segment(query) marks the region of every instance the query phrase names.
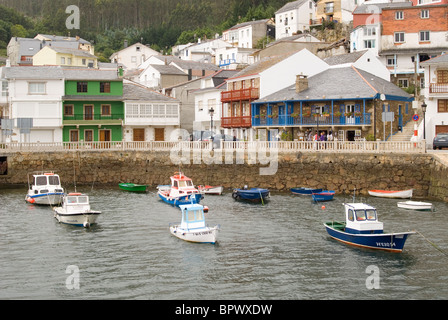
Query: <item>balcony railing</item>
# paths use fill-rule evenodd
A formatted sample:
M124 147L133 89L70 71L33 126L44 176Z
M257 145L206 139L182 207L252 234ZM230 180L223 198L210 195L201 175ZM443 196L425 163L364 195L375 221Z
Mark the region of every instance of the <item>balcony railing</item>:
M221 93L221 101L223 102L227 102L243 100L254 100L259 98L259 89L257 88L248 88L244 89L227 91Z
M332 115L324 116L303 116L293 117L290 115L270 116L253 116L252 122L252 126L290 126L309 125L313 126L318 125L371 125L371 113L361 113L358 117L357 115L351 116L330 116Z
M430 83L430 93L448 93L448 84L442 84Z
M222 117L221 120L221 126L224 128L243 127L247 128L251 127L251 117L249 116L242 116L238 117Z

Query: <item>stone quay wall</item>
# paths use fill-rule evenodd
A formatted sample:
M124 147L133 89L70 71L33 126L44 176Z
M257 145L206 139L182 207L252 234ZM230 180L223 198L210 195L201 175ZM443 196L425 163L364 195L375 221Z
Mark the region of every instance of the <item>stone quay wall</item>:
M414 189L414 198L436 199L448 202L448 165L432 154L380 153L319 153L315 152L278 154L276 166L259 161L253 164L245 155L244 161L238 160L235 154L232 163L223 157L219 164L217 160L185 161L181 165L173 162L171 152L123 151L97 151L89 152L71 151L70 152L22 153L18 152L2 155L2 159L7 160L7 175L0 175L0 184L27 184L27 174L33 171L54 171L60 175L63 186L69 191L75 185L115 185L121 182L129 182L149 185L155 192L157 184L170 184L169 177L179 170L192 179L195 185L221 185L227 188L234 188L243 186L268 188L272 191L288 191L293 187L317 187L335 191L339 194L351 195L356 188L356 195L367 195L370 189L387 189L391 190ZM274 174L260 175L260 168L274 167Z

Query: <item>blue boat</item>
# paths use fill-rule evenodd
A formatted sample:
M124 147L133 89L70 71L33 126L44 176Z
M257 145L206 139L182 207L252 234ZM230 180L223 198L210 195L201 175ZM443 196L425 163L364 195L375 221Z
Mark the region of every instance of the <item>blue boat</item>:
M157 188L159 197L166 203L175 206L179 207L181 205L198 204L203 197L199 190L195 188L191 179L186 176L181 172L177 172L172 176L170 177L171 181L171 185L159 185Z
M383 223L378 221L376 208L363 203L344 203L346 222L326 222L324 225L330 237L347 244L366 248L382 250L393 252L402 252L408 236L417 232L412 231L396 233L383 233Z
M268 189L258 188L244 188L242 189L234 189L232 195L232 197L236 200L241 200L253 202L262 202L266 201L270 197L270 193Z
M333 200L335 193L335 191L330 191L326 190L316 193L312 193L312 195L313 201L317 202L324 201L329 201Z
M315 188L312 188L300 187L298 188L291 188L290 190L293 194L304 195L312 195L312 193L316 193L321 192L324 190L320 188L319 189Z

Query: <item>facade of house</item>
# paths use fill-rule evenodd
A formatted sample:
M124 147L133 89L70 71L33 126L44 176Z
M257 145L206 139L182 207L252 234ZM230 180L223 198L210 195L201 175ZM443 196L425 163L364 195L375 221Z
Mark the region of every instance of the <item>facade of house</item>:
M64 69L64 94L62 98L63 102L62 108L63 112L62 118L63 132L62 141L67 142L119 141L123 140L122 129L124 118L123 93L123 80L121 75L115 70L83 69Z
M424 116L424 122L425 128L422 127L418 130L419 138L425 138L428 144L432 144L433 138L439 133L448 132L448 54L444 54L428 60L421 64L425 71L424 80L425 78L425 85L422 91L424 98L424 102L427 106L426 112Z
M319 72L328 68L327 64L307 50L305 49L299 51L280 56L267 57L247 67L233 77L227 80L227 90L221 93L222 112L221 121L221 127L225 130L225 134L235 136L239 139L253 139L254 133L251 129L252 123L251 103L283 88L294 83L296 74L300 73L309 74L314 74Z
M189 60L206 63L211 63L216 64L216 50L220 49L232 47L229 43L226 42L221 39L212 39L206 40L198 39L197 43L190 44L186 46L177 46L174 56L178 57L183 60Z
M244 48L254 48L259 40L268 36L275 37L275 26L274 22L270 19L262 19L264 20L259 20L240 23L227 30L223 31L222 36L222 40L227 42L233 46Z
M109 58L111 62L116 63L122 65L124 69L134 69L138 68L140 64L141 64L150 57L155 55L159 55L160 53L154 50L147 46L140 43L135 43L135 44L128 46L121 50L112 54Z
M316 20L334 21L349 24L353 19L352 13L356 6L361 5L365 0L321 0L317 2L316 13Z
M4 80L8 81L7 101L4 110L8 109L8 117L11 121L8 134L4 134L5 141L14 142L55 142L62 141L62 97L64 94L64 74L61 68L56 66L47 67L21 66L11 66L3 69Z
M188 74L176 67L171 65L157 64L152 64L147 66L144 70L139 73L136 79L137 82L152 89L157 90L175 85L184 82L188 80Z
M313 24L313 20L315 20L315 2L311 0L299 0L297 1L289 2L277 11L275 13L276 30L275 35L275 39L277 40L282 38L289 37L299 32L304 32L305 30L309 30L311 24Z
M171 139L172 134L180 125L180 101L151 90L146 87L134 82L124 80L123 87L123 99L125 111L123 130L123 141L167 141Z
M255 100L252 104L252 123L258 139L267 140L277 140L280 136L284 140L307 140L315 134L330 133L339 140L346 140L350 141L367 138L373 140L387 138L386 133L391 131L390 124L394 132L399 131L399 126L411 119L411 106L413 98L401 89L387 81L372 74L351 66L347 67L331 68L310 77L305 75L297 74L296 83L270 95L262 99ZM385 123L382 122L382 112L394 112L397 121Z
M240 66L246 66L254 62L252 54L257 50L251 48L231 47L223 47L225 48L220 48L215 51L216 57L215 64L221 68L224 69L234 70Z
M51 46L45 46L38 52L33 56L33 65L37 66L54 65L59 65L65 67L73 66L74 67L81 67L98 68L98 61L97 57L85 50L77 49L73 49L61 47Z

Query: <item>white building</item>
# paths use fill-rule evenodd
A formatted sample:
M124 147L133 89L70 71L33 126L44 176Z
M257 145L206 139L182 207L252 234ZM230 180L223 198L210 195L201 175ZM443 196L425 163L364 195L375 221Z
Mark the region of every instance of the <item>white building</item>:
M251 48L229 47L221 48L216 50L216 63L220 68L227 69L236 69L238 65L248 65L253 63L254 59L252 55L256 50Z
M34 67L25 67L15 66L4 68L4 76L8 82L8 109L9 119L14 119L13 133L5 138L6 141L17 142L62 142L62 98L65 89L64 82L64 75L62 69L56 66Z
M275 37L276 40L287 37L289 37L298 32L304 32L305 30L309 30L310 25L315 18L316 9L315 8L315 2L312 0L298 0L286 4L275 13L276 30Z
M448 132L448 54L444 54L421 63L421 65L424 69L425 88L422 92L427 109L425 115L425 124L424 134L428 145L432 145L433 138L439 133ZM423 138L423 122L422 120L418 131L420 140Z
M262 19L264 20L259 20L240 23L223 32L221 39L229 43L233 46L244 48L254 48L259 40L269 35L274 36L275 29L275 25L271 19Z
M126 69L135 69L142 63L150 57L154 55L159 55L159 52L156 51L147 46L140 43L135 43L134 45L128 46L121 50L111 55L110 58L111 62L121 64Z

